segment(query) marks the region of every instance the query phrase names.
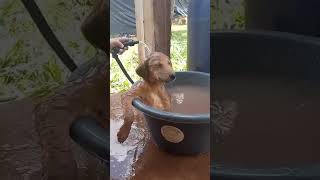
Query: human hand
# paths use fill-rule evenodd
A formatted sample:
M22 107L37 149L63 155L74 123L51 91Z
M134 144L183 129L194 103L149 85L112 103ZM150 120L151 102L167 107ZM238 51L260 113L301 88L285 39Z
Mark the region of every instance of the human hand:
M115 49L113 48L117 48L121 49L119 50L119 54L121 54L128 49L128 47L124 47L123 43L127 42L131 39L124 37L120 37L118 38L114 38L110 39L110 50Z

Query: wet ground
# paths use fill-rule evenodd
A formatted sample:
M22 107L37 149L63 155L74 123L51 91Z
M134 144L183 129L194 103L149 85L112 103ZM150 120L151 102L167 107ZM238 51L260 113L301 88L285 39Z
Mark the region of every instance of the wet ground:
M41 148L38 143L39 138L36 133L33 119L32 121L33 100L29 99L22 100L6 103L0 103L0 180L40 180L43 169L41 162ZM106 179L95 174L93 179L87 172L89 159L90 160L96 161L94 157L90 155L75 144L72 144L74 155L77 162L79 176L79 180L94 179ZM105 167L101 166L101 169L97 167L96 171L105 171ZM19 112L15 111L19 108Z
M209 170L209 166L210 162L208 154L193 156L180 156L172 155L166 152L161 151L151 140L142 114L136 112L136 119L132 129L128 138L123 144L118 143L116 134L122 123L122 112L119 93L112 95L110 100L111 104L110 141L110 175L111 179L122 179L145 180L203 180L210 179Z
M0 122L0 133L1 131L0 140L0 180L23 179L40 179L40 173L41 169L40 156L41 153L40 146L36 143L38 139L35 132L33 123L31 113L33 107L31 99L24 99L24 100L5 103L0 103L0 111L1 115ZM14 110L19 109L19 114Z

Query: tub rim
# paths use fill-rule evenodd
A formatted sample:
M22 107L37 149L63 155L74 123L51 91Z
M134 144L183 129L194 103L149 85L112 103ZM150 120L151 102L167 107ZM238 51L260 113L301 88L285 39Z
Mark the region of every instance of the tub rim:
M275 38L277 38L283 40L289 40L294 41L300 43L306 43L314 45L320 45L320 37L311 36L293 33L288 32L284 32L268 30L215 30L210 32L210 37L225 35L227 35L230 37L236 37L249 35L253 37Z
M211 165L210 170L211 177L238 178L286 178L290 179L295 178L302 178L315 177L319 178L320 176L320 165L307 165L288 167L289 166L284 166L265 168L239 168L230 166L226 167L225 167L221 164L217 164L215 165Z

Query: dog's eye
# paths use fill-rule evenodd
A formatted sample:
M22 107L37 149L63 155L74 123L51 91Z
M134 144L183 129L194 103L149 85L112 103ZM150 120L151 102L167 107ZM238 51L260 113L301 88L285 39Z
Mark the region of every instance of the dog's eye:
M160 63L156 65L159 67L162 67L162 64Z

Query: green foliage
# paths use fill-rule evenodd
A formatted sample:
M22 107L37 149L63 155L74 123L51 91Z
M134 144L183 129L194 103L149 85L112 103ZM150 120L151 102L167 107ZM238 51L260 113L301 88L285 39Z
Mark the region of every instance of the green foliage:
M0 46L5 48L0 49L0 101L14 97L39 96L45 95L51 92L51 90L64 83L68 76L69 72L49 46L40 33L21 1L17 1L3 0L0 4ZM85 40L80 31L81 22L89 12L92 5L88 0L77 0L67 1L63 0L45 1L37 0L36 2L52 29L67 51L78 65L84 63L96 54L96 50Z
M42 94L41 90L48 91L52 88L57 86L63 83L63 71L60 66L56 61L55 56L49 57L48 61L43 64L33 62L29 55L24 47L24 41L20 40L7 52L5 57L0 59L0 68L1 66L0 75L0 84L11 88L15 88L15 92L21 92L10 95L18 96L25 95L23 96L35 95L34 91ZM1 88L2 91L0 95L5 96L5 95L10 96L8 93L8 89L4 88ZM4 93L6 89L7 93ZM31 69L34 68L34 70Z
M214 29L214 27L216 22L215 9L216 9L213 1L211 0L210 9L210 31L213 31Z
M131 84L126 78L122 72L120 68L114 59L110 58L110 92L113 93L125 91L131 87ZM139 79L139 78L135 72L135 69L138 65L139 61L138 54L138 50L137 46L133 47L132 47L122 55L119 56L119 57L127 71L130 76L134 81Z
M174 31L172 32L171 36L171 50L170 48L171 54L171 58L173 65L174 70L177 71L185 71L187 68L187 26L185 25L182 30Z
M245 12L244 14L245 8L245 2L246 1L242 0L238 7L236 8L234 16L234 21L237 27L237 28L241 29L245 27Z
M216 1L211 1L211 26L210 30L212 31L217 30L226 30L235 29L240 30L245 28L245 15L244 17L245 10L244 12L245 6L245 2L244 0L232 1L218 0L214 0Z

